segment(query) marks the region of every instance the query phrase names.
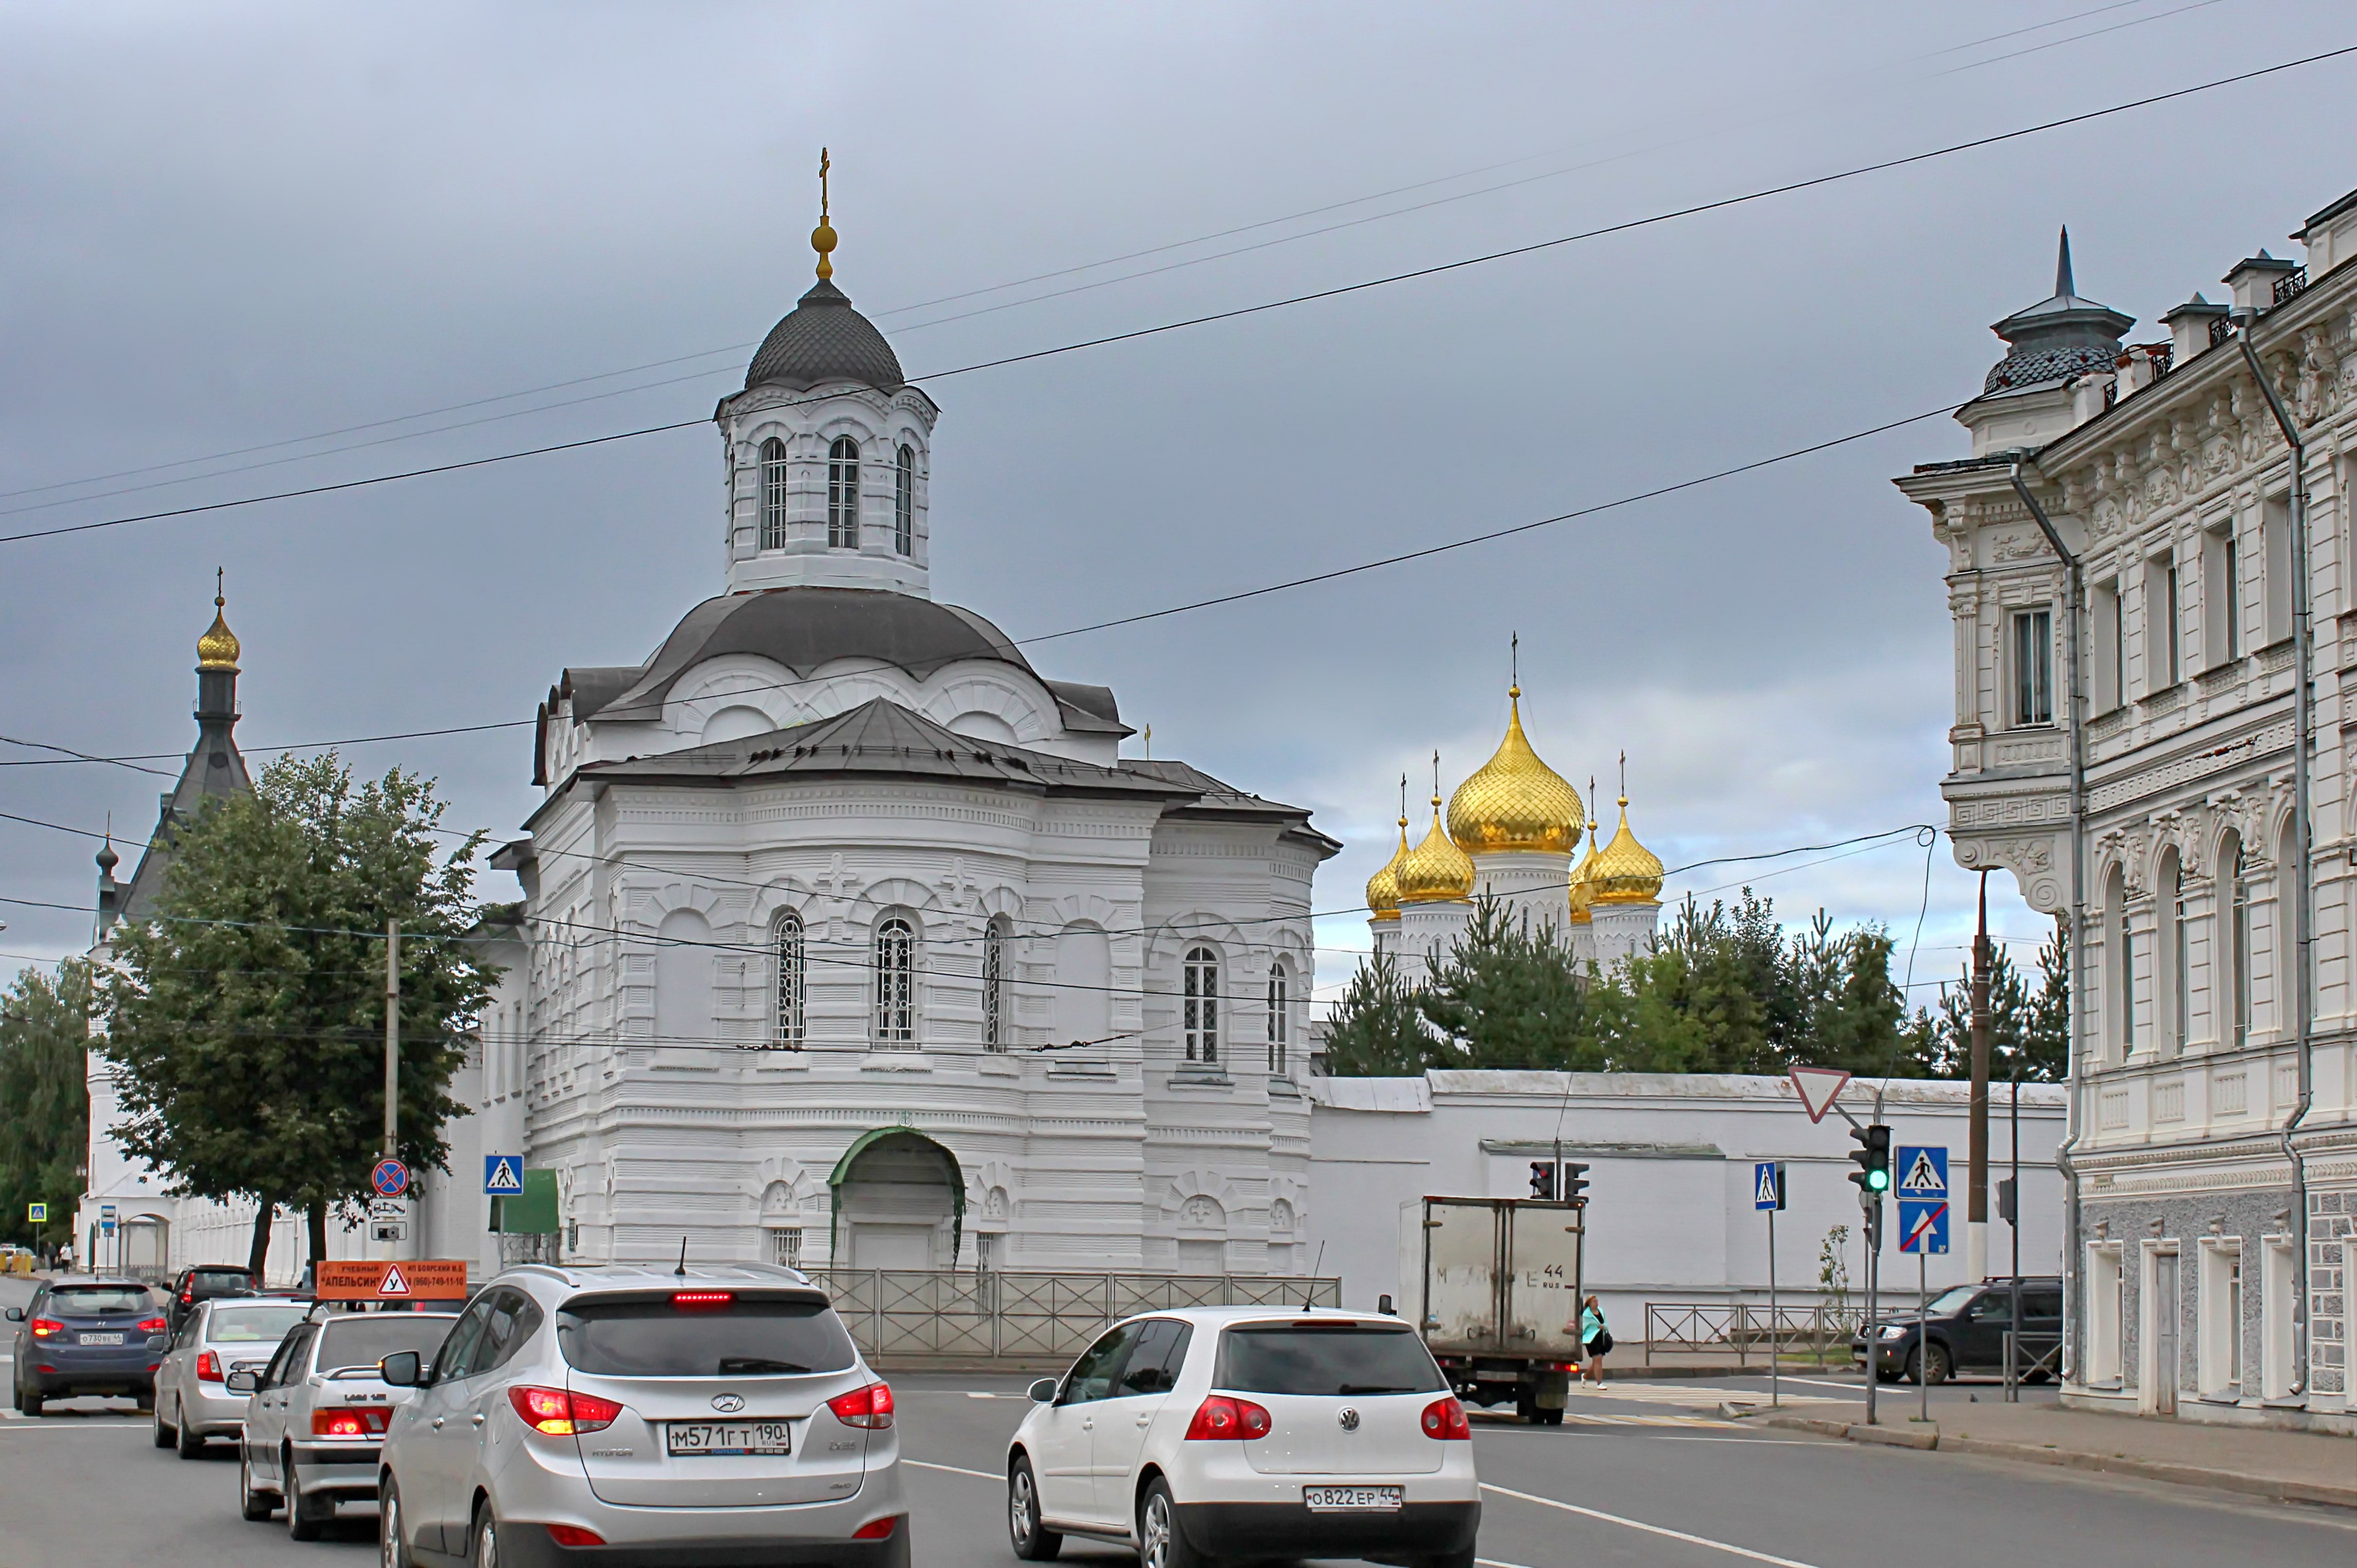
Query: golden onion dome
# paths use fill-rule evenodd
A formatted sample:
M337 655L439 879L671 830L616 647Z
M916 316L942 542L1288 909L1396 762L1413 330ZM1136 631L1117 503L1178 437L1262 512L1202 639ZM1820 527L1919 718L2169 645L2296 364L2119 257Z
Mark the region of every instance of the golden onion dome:
M1466 899L1471 894L1476 870L1470 858L1445 832L1441 816L1441 798L1436 793L1431 801L1434 811L1433 824L1425 841L1395 860L1395 878L1402 905Z
M1365 891L1372 919L1378 921L1395 921L1399 919L1400 891L1397 873L1402 861L1409 852L1406 838L1407 819L1403 815L1398 821L1399 843L1393 857L1367 881Z
M1575 925L1590 923L1593 894L1592 872L1597 859L1596 825L1591 822L1588 825L1588 850L1572 876L1568 888L1569 921Z
M1510 724L1494 757L1461 784L1450 799L1447 818L1450 838L1469 853L1534 851L1567 854L1577 848L1586 816L1577 791L1535 755L1519 721L1519 686L1510 689Z
M1627 815L1628 798L1620 797L1620 819L1615 838L1586 863L1593 904L1629 904L1658 902L1664 876L1663 862L1636 840L1629 826Z
M239 639L226 624L224 617L225 598L217 592L215 619L209 630L200 637L198 644L199 670L237 671L241 649Z

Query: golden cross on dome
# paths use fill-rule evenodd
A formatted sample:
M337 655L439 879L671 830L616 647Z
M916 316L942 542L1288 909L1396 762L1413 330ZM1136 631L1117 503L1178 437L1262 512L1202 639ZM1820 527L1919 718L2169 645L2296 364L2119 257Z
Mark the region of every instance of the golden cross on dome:
M1518 658L1519 635L1516 631L1512 634L1510 641L1510 696L1519 698Z
M822 187L822 212L819 225L812 231L811 242L819 257L815 274L822 281L830 279L834 274L829 254L836 246L838 238L831 224L828 178L831 164L829 150L823 147L819 174Z
M1442 802L1440 785L1440 754L1437 747L1433 754L1434 792L1432 798L1432 803L1437 812Z
M1408 776L1404 770L1400 781L1400 808L1399 825L1404 831L1408 822L1407 803Z
M1626 753L1624 748L1619 755L1620 777L1620 804L1624 807L1627 803L1626 786Z

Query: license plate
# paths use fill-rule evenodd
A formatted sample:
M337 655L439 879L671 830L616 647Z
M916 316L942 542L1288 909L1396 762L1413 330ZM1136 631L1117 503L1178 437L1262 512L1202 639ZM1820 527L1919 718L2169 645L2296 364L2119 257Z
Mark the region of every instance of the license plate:
M81 1333L78 1343L84 1347L120 1347L125 1343L125 1335L120 1332L105 1333Z
M1304 1501L1309 1511L1397 1511L1404 1506L1404 1488L1396 1486L1369 1486L1365 1487L1308 1487L1303 1489Z
M674 1456L784 1455L790 1453L790 1423L781 1421L740 1423L669 1423L666 1428L667 1451Z

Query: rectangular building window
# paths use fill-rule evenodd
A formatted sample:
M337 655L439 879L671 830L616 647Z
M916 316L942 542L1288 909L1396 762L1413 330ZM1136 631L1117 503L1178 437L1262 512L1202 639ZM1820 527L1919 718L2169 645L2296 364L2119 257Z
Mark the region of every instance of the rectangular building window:
M2093 643L2089 662L2093 689L2093 705L2095 713L2107 713L2123 705L2125 691L2125 645L2122 634L2121 596L2117 579L2095 585L2092 594L2090 632Z
M2262 526L2266 579L2265 585L2266 637L2270 645L2292 637L2293 573L2288 495L2268 497L2263 505Z
M2117 1245L2097 1245L2089 1247L2084 1281L2086 1309L2083 1381L2089 1384L2116 1386L2121 1379L2123 1299L2122 1253Z
M2202 543L2202 613L2204 668L2217 668L2241 656L2240 595L2242 590L2236 542L2231 521L2204 532Z
M2241 1394L2243 1309L2242 1250L2239 1239L2210 1240L2202 1243L2197 1304L2197 1371L2199 1391L2205 1399L2238 1400Z
M2265 1273L2261 1282L2260 1317L2261 1361L2261 1398L2268 1400L2288 1399L2300 1374L2294 1357L2295 1240L2288 1237L2273 1237L2265 1241Z
M772 1246L772 1262L798 1270L802 1269L802 1230L798 1227L773 1229L770 1232Z
M2012 666L2013 708L2011 722L2016 725L2046 725L2053 722L2051 612L2046 607L2013 614L2010 658Z
M2147 690L2156 692L2175 685L2181 678L2178 648L2177 572L2172 561L2166 557L2154 557L2146 563L2144 583L2144 618Z

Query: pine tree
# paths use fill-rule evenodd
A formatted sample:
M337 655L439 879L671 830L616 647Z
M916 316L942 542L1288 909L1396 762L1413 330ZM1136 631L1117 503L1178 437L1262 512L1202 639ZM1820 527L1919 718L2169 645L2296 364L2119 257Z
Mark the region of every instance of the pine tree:
M1475 906L1465 934L1437 963L1417 999L1425 1020L1441 1038L1437 1065L1482 1069L1598 1069L1604 1063L1575 959L1550 921L1536 925L1494 897L1484 897Z
M1431 1064L1434 1042L1425 1027L1413 989L1402 983L1395 961L1388 953L1377 952L1356 971L1329 1012L1324 1056L1325 1072L1333 1077L1385 1077L1419 1075Z

